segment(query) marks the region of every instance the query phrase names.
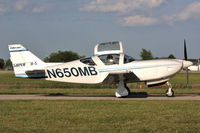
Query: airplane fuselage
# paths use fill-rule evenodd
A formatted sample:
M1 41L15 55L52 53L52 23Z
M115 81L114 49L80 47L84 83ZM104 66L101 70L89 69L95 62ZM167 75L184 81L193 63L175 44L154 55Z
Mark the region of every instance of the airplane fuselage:
M95 56L90 59L92 59L94 63L93 65L89 65L85 64L79 60L74 61L66 63L50 66L46 67L45 70L46 80L49 80L65 82L76 83L95 84L104 82L104 80L108 75L129 74L134 74L137 78L130 79L129 82L143 82L152 83L156 81L158 81L162 82L171 78L183 68L183 60L173 59L156 60L138 61L133 61L128 63L124 63L124 54L120 54L119 57L119 64L106 65L105 63L100 60L98 56ZM113 80L112 83L114 82Z

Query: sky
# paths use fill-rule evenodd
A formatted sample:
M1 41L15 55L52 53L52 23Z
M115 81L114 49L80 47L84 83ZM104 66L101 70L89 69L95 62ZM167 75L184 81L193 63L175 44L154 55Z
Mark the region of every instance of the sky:
M122 41L124 50L125 53L137 59L140 59L140 53L142 48L144 48L151 51L154 57L166 57L173 53L178 58L183 58L183 43L186 38L188 54L188 58L200 58L200 8L200 0L0 0L0 58L9 59L8 44L19 43L23 45L40 58L43 59L53 52L69 50L76 52L80 55L92 56L94 52L94 46L99 43L113 41Z

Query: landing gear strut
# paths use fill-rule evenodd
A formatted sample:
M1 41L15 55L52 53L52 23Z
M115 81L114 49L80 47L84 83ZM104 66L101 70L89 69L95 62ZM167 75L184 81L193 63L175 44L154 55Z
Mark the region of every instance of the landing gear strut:
M172 88L172 86L170 82L167 82L168 87L169 87L167 91L166 89L166 96L169 97L173 97L174 96L174 92Z
M118 88L116 89L115 96L118 98L123 98L127 97L130 93L130 90L127 86L125 82L124 84L123 75L120 75L119 78L120 79Z

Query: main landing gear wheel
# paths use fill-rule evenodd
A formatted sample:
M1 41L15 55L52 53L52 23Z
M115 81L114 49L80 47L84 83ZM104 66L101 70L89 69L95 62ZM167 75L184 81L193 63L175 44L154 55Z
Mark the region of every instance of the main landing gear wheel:
M125 82L124 84L124 79L123 75L119 75L119 84L117 90L116 88L115 96L118 98L123 98L127 97L130 93L130 90L127 86Z
M119 84L118 88L116 89L115 96L118 98L123 98L127 97L130 93L130 89L127 87L126 86L123 81L120 81Z
M169 87L167 91L166 89L166 96L169 97L173 97L174 96L174 92L172 88L172 86L170 82L167 82L168 87Z

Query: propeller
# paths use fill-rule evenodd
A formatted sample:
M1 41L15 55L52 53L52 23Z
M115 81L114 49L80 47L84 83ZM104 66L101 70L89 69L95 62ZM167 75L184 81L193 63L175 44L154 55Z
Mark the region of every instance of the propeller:
M186 60L188 60L187 55L186 41L184 38L184 60L188 61ZM189 81L188 72L188 68L186 68L186 81L187 89L189 86Z
M186 44L186 40L184 38L184 58L187 62L187 51Z

